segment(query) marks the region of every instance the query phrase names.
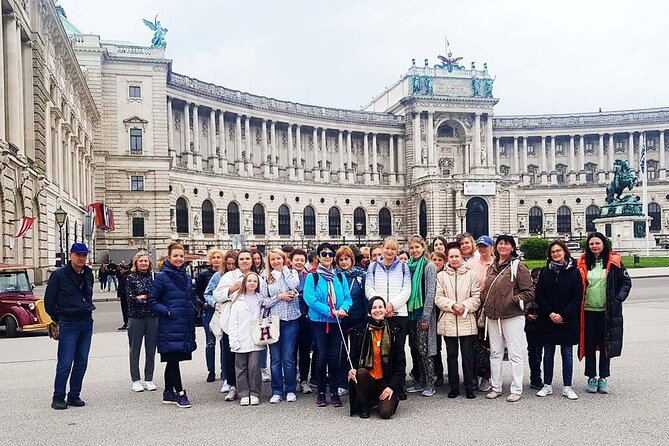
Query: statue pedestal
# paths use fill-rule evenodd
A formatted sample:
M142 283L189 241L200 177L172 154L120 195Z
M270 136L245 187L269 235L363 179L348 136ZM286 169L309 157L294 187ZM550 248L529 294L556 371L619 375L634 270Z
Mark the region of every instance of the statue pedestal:
M637 252L645 249L646 244L645 237L645 229L646 221L650 220L650 217L642 216L620 216L616 217L604 217L593 220L597 231L610 237L613 245L612 249L620 253L626 253ZM605 230L610 224L610 231Z

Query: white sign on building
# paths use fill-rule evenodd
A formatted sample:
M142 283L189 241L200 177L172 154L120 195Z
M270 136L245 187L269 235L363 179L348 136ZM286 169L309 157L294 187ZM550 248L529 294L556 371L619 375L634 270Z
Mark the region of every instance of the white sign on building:
M492 182L464 182L464 195L471 195L494 196L496 193L496 183Z

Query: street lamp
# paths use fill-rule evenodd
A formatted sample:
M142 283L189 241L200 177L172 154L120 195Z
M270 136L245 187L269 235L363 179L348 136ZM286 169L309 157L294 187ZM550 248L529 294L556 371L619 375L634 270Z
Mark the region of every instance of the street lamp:
M361 233L363 226L364 225L360 222L359 222L355 224L356 232L357 230L358 240L358 245L360 248L361 242Z
M464 233L463 225L464 219L466 215L467 211L467 208L465 207L463 202L461 202L459 207L455 209L457 217L460 219L460 233Z
M60 206L54 213L56 223L59 225L60 247L60 252L59 259L56 263L56 266L63 266L64 255L63 246L63 238L62 229L65 222L67 218L67 212Z

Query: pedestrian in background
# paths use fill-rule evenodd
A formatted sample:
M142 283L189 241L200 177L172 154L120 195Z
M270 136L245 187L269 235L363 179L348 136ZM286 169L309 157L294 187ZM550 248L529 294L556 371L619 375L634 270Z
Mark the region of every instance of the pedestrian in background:
M128 305L126 288L127 276L129 269L130 268L123 263L121 263L117 268L117 275L118 287L116 291L117 293L117 298L120 303L122 315L123 325L116 330L120 330L118 331L127 330L128 318Z

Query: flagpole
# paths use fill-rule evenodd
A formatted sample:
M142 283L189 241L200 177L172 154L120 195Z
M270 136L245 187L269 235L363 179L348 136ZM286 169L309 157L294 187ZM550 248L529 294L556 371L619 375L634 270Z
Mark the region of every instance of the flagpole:
M645 253L646 257L649 257L650 244L649 239L650 236L649 231L648 208L647 195L647 181L646 138L645 132L641 133L640 150L640 169L642 174L643 188L643 204L644 209L642 213L645 217L644 223L645 229Z

